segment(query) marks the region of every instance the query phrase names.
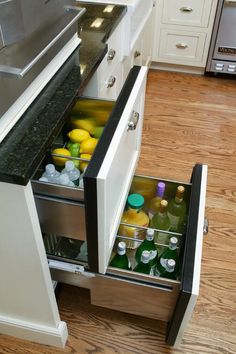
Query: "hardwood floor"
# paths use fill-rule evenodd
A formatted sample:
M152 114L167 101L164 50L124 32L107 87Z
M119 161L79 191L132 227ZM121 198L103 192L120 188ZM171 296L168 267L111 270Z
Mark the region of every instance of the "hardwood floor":
M89 292L63 284L58 301L61 318L68 323L69 339L64 350L36 344L0 335L0 353L36 354L83 353L127 354L132 353L149 354L156 353L217 354L236 353L236 173L236 79L195 76L185 74L150 71L147 88L142 150L138 171L142 174L185 181L189 181L193 165L197 162L208 164L209 168L206 208L206 214L210 223L208 235L204 238L200 293L194 313L186 331L180 349L174 349L167 347L164 342L166 324L161 322L97 307L89 304Z

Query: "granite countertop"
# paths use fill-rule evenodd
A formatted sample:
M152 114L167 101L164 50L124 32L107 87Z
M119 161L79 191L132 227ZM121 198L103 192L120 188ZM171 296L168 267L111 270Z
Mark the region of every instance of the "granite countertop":
M96 5L78 2L77 5L81 7L85 7L87 10L78 24L78 28L79 36L82 40L81 45L70 57L31 105L5 138L0 145L0 181L23 185L26 185L32 177L40 164L47 150L51 145L53 141L60 131L70 110L75 102L77 97L81 95L85 86L94 73L107 52L107 48L106 41L109 37L126 12L126 6L115 6L112 14L108 13L103 13L104 5ZM95 17L103 17L104 21L99 29L91 29L90 25Z

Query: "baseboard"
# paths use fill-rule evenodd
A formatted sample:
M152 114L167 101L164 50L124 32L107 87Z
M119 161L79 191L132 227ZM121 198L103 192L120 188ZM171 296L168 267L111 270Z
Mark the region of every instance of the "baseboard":
M31 341L41 344L64 348L68 335L67 327L66 322L60 321L57 327L53 327L41 325L16 319L3 316L0 315L0 333Z
M189 66L179 65L174 64L162 63L152 62L150 68L164 71L171 71L176 72L193 74L200 75L204 75L205 69L206 68L200 67Z

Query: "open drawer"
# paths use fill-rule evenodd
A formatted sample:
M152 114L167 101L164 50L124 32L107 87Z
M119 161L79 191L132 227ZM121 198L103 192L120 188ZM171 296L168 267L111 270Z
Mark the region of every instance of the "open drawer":
M85 272L83 277L83 273L76 263L78 258L76 256L72 263L53 262L49 264L54 268L52 276L59 281L68 282L82 287L87 286L91 292L91 303L100 306L164 321L168 323L166 338L167 344L176 346L179 344L186 326L190 318L198 296L199 290L202 246L205 221L205 203L207 172L207 166L198 164L194 166L190 183L185 183L143 176L134 176L129 193L139 193L144 195L146 204L153 196L157 182L162 181L166 183L166 188L165 199L172 198L178 184L184 185L186 193L185 198L187 205L187 221L183 234L175 234L179 240L180 274L176 280L139 273L133 271L110 267L108 263L106 265L106 274L94 274ZM109 249L104 248L103 253L107 254L102 259L111 259L112 257ZM117 235L117 240L124 239L123 235ZM68 275L68 273L81 273L72 275ZM129 256L134 251L130 250ZM71 246L72 251L76 249ZM77 255L80 249L78 246ZM168 233L172 235L173 231Z
M120 216L124 207L132 179L140 153L146 81L147 67L134 67L131 71L116 102L110 106L111 111L107 118L104 129L83 177L83 188L71 187L37 181L41 175L43 170L38 170L33 180L31 181L41 226L42 232L66 237L78 240L87 240L88 248L88 263L90 271L105 273L107 265L119 225ZM66 128L56 140L65 144L67 132ZM49 159L46 155L43 165L51 161L49 152ZM91 99L91 107L96 110L93 99ZM106 254L102 251L106 248L108 250ZM88 98L85 103L89 104Z

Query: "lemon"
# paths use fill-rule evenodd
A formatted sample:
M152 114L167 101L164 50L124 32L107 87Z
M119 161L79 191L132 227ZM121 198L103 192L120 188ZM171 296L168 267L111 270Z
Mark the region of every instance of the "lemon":
M89 162L81 161L80 160L80 164L79 166L82 173L86 167L87 167L88 163ZM92 156L91 154L81 154L80 157L85 159L90 160Z
M53 161L55 165L60 166L60 167L65 165L65 162L69 160L68 159L64 157L54 156L52 156ZM63 155L67 156L71 156L71 154L69 150L64 148L57 148L52 150L52 154Z
M88 132L89 132L92 136L95 130L96 125L95 125L93 120L91 119L80 119L72 117L71 119L71 123L73 127L73 128L77 128L82 129Z
M88 139L83 141L80 146L80 153L93 154L94 151L98 142L98 139L94 138L90 138Z
M71 130L68 134L68 136L72 142L76 143L80 143L85 140L91 137L90 136L90 135L86 130L82 129L75 129Z

